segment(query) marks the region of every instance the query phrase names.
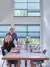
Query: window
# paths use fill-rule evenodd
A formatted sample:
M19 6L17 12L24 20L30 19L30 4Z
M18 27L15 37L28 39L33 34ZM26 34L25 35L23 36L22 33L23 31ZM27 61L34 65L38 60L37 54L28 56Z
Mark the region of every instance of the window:
M3 40L6 34L7 33L8 33L11 26L10 24L0 24L0 44L3 43Z
M19 40L19 44L21 44L25 43L25 40L28 35L31 39L31 44L37 45L40 44L40 24L14 24L14 29L17 35ZM8 33L10 28L11 28L11 25L9 24L0 24L0 44L4 43L3 42L4 36L5 38L6 33Z
M40 16L40 0L14 0L14 16Z
M20 39L20 37L26 37L26 26L24 25L15 25L15 31Z
M18 25L20 24L15 24L14 27L14 29L19 39L19 44L22 44L25 40L26 36L32 37L31 38L31 44L40 44L40 24L22 24Z

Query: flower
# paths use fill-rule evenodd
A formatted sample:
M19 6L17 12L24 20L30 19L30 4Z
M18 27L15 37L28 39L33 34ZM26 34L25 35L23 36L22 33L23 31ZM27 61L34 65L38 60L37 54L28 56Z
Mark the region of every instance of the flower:
M25 42L27 44L29 44L31 40L29 36L27 36Z

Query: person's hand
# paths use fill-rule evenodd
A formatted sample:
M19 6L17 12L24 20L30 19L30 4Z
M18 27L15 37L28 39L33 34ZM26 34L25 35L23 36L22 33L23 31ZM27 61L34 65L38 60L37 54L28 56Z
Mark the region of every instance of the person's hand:
M9 35L8 34L5 38L5 42L10 42L12 39L13 38Z

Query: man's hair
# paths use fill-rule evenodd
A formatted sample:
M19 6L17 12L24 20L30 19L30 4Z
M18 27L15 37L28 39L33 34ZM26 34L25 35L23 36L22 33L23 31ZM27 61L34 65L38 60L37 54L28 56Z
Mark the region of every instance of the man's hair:
M14 28L10 28L10 30L14 30Z

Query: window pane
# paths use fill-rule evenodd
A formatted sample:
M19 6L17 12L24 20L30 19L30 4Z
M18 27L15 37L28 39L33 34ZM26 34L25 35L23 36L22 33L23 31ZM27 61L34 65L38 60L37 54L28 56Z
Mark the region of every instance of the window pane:
M40 33L28 33L28 36L35 38L39 38L40 37Z
M27 3L14 3L14 9L27 9Z
M28 11L28 16L40 16L40 12L31 12L29 13Z
M10 30L10 26L0 26L0 31L9 31Z
M2 37L0 38L5 37L6 33L7 32L4 33L0 32L0 37Z
M14 2L27 2L27 0L14 0Z
M28 26L28 31L40 31L40 26Z
M31 43L35 45L36 43L36 42L35 38L32 38L31 41Z
M40 16L40 0L14 0L14 16Z
M40 9L40 3L28 3L28 9L36 10L37 8L37 10Z
M36 44L40 44L40 38L36 38Z
M34 46L35 43L35 45L40 44L40 38L31 38L31 42Z
M21 31L19 32L24 31L26 32L26 26L15 26L15 31Z
M0 38L0 48L3 44L4 38Z
M40 2L40 0L28 0L28 2Z
M14 16L27 16L27 10L14 10Z
M26 33L16 33L18 37L26 37Z
M25 38L19 38L18 42L19 42L20 45L24 45L25 43Z
M9 24L0 24L0 38L1 38L5 37L6 33L8 33L11 27L11 25Z

